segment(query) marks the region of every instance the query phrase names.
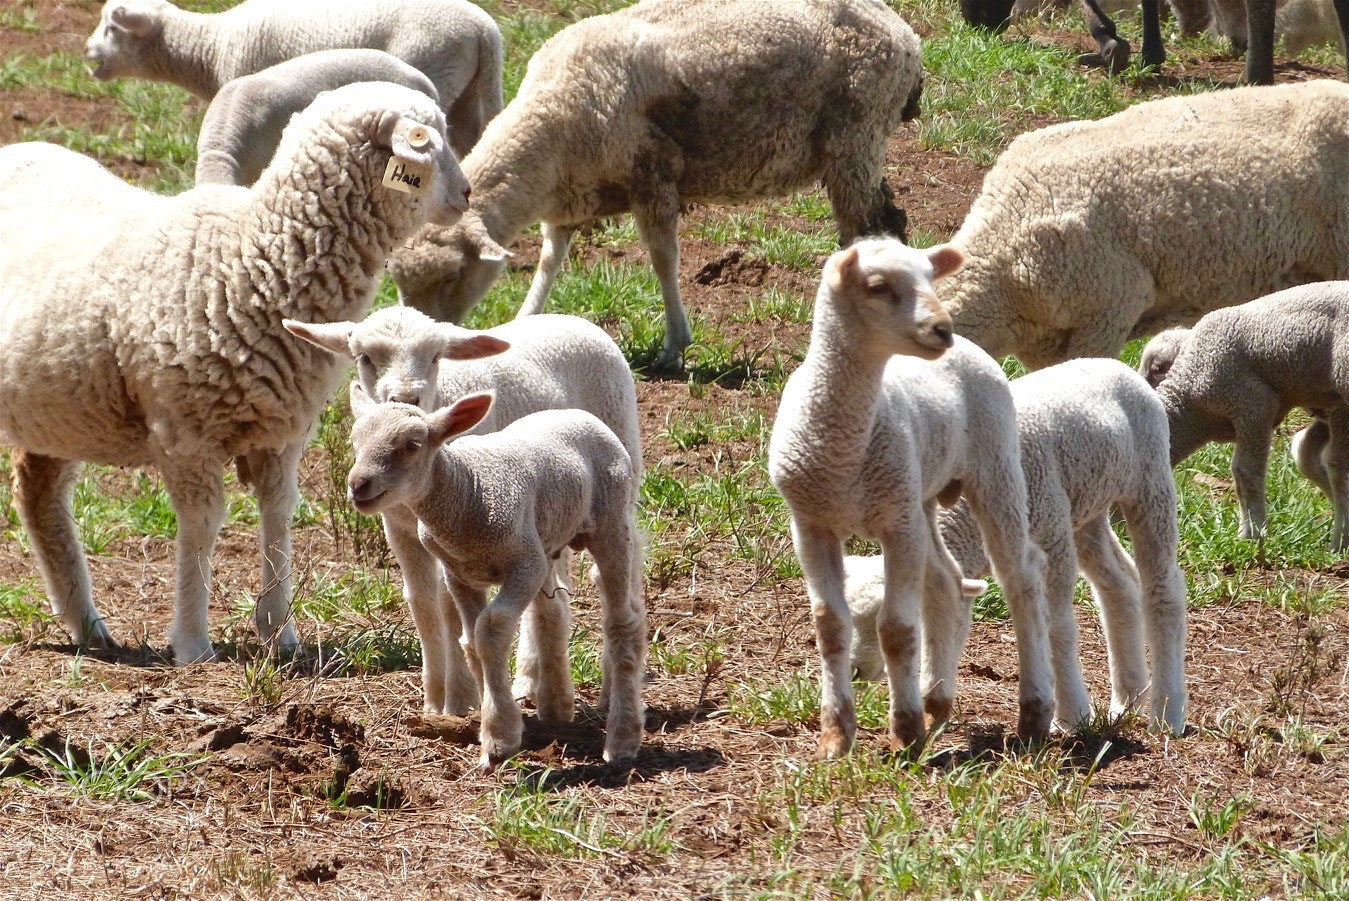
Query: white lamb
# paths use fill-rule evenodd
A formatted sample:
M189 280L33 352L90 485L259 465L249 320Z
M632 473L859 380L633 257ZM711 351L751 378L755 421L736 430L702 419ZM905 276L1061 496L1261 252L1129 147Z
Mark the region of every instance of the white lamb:
M578 408L594 414L616 434L630 456L638 485L642 475L642 454L635 387L630 368L620 349L603 329L579 317L547 314L515 320L481 333L438 322L411 308L396 306L375 311L363 322L320 325L286 322L287 329L327 350L357 360L357 378L366 393L379 402L398 401L432 412L472 392L492 390L497 399L472 434L492 432L526 415L549 409ZM407 600L423 646L423 686L426 712L463 714L478 702L477 689L457 643L461 630L455 606L445 596L435 557L418 541L416 516L405 507L389 507L383 513L385 532L401 568ZM546 585L526 614L517 662L516 697L533 696L543 721L569 721L574 713L574 693L568 664L569 606L557 588L569 591L570 552L563 552L555 563L555 578ZM471 355L505 351L476 360Z
M231 80L222 87L211 102L203 119L197 143L196 183L250 185L255 182L272 157L283 130L292 116L307 107L319 93L357 82L376 81L395 83L419 91L439 103L439 96L433 84L423 73L384 51L364 49L323 50L282 62L256 73Z
M764 3L751 0L646 0L622 11L581 20L553 37L532 58L518 94L463 163L475 190L473 208L460 229L425 231L389 264L404 301L442 320L457 321L481 299L503 269L507 246L532 223L543 222L544 248L521 315L541 312L577 228L597 218L631 210L660 282L667 329L659 365L676 367L692 337L678 288L678 221L681 208L691 203L740 202L789 193L821 180L828 192L843 245L866 233L903 235L905 222L882 175L887 140L898 124L916 115L921 84L919 41L905 21L878 0L817 0L811 3Z
M934 295L932 281L949 276L964 260L960 251L946 244L925 252L884 240L859 242L829 258L815 304L813 330L807 355L784 389L769 448L769 475L791 509L793 539L806 579L822 661L821 752L831 757L849 750L856 730L849 661L852 627L844 592L843 540L854 533L881 541L885 562L885 598L876 625L889 676L891 744L896 747L924 739L924 707L939 721L950 715L962 622L968 618L959 571L937 534L937 501L964 494L986 537L994 569L1009 599L1020 655L1020 736L1046 736L1054 713L1044 605L1043 556L1028 539L1027 504L1011 396L999 365L971 343L951 335L950 322ZM921 609L923 651L922 696L917 671Z
M396 85L367 83L325 93L287 128L276 159L254 187L204 186L167 198L128 185L89 159L53 145L32 143L0 148L0 378L0 442L13 448L17 505L59 622L77 639L108 646L112 638L92 602L89 573L69 506L80 461L158 468L177 512L177 599L170 640L179 663L212 659L207 619L211 549L226 512L222 468L233 457L259 497L263 588L255 618L262 639L290 646L296 639L290 616L290 518L298 500L297 467L309 433L341 374L340 362L285 333L280 321L290 315L319 321L357 317L370 305L387 253L430 218L451 222L467 208L468 187L444 138L444 116L426 96ZM421 174L420 195L385 187L380 182L397 163Z
M467 0L382 0L377 5L361 0L248 0L222 13L204 14L185 11L164 0L106 0L98 26L86 43L86 58L94 65L93 76L103 80L133 76L173 83L208 101L230 80L255 73L289 59L326 49L361 48L384 50L426 74L436 88L448 120L451 146L461 156L467 153L503 105L501 81L503 60L501 35L491 16Z
M1328 80L1266 87L1254 87L1150 101L1101 120L1056 125L1018 137L996 162L960 231L950 240L969 254L968 266L942 284L942 297L957 330L995 356L1015 354L1034 369L1079 356L1116 356L1127 340L1195 320L1208 310L1239 304L1295 283L1349 277L1349 144L1349 85Z
M1331 547L1337 550L1349 549L1349 280L1305 285L1281 291L1239 306L1210 312L1191 328L1161 335L1178 351L1156 388L1168 415L1173 466L1210 441L1233 441L1232 469L1240 512L1240 538L1262 539L1267 521L1265 482L1273 430L1294 406L1309 408L1324 424L1325 433L1314 431L1312 447L1300 450L1313 481L1318 481L1317 461L1334 511ZM1144 366L1157 370L1160 352L1145 354Z
M641 587L641 553L635 518L637 488L630 459L620 440L596 417L580 409L536 412L487 435L461 437L487 414L493 395L476 393L429 414L407 403L375 404L355 381L351 389L355 459L347 482L357 510L371 514L404 505L416 513L421 541L440 559L462 623L465 656L482 690L481 725L481 768L490 771L521 748L522 717L509 688L508 654L523 611L554 577L551 560L567 548L589 550L596 566L604 632L602 706L608 706L604 759L611 763L636 756L643 729L641 691L646 642L646 619ZM500 586L489 605L486 589Z
M1046 591L1056 684L1056 725L1069 731L1090 717L1091 707L1078 660L1073 594L1078 567L1090 583L1100 611L1109 655L1113 715L1143 703L1150 693L1153 720L1179 735L1185 723L1184 653L1186 618L1184 577L1176 561L1178 537L1175 485L1170 466L1167 415L1156 395L1138 374L1116 360L1086 359L1063 363L1011 382L1029 504L1030 537L1047 554ZM882 596L873 574L881 570L876 558L847 559L848 599L858 631L853 653L854 669L864 678L878 678L884 669L874 633ZM982 540L967 504L963 502L939 515L942 538L967 578L989 575L989 566ZM1122 509L1133 545L1137 567L1115 536L1108 521L1113 504ZM1150 679L1145 647L1151 650L1154 674ZM961 628L961 645L968 626Z

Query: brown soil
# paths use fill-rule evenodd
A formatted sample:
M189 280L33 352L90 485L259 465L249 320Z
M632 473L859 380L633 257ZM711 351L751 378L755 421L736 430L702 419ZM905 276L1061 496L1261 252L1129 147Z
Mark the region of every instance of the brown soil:
M0 779L0 871L7 896L345 896L674 897L721 893L750 875L749 887L768 891L772 837L786 828L782 811L764 802L783 769L812 759L818 724L751 726L724 715L729 684L775 683L815 661L814 637L802 586L736 554L731 539L715 541L695 558L657 567L647 585L652 630L672 646L695 646L703 635L724 642L724 659L679 675L653 674L647 684L646 743L632 771L609 770L600 762L601 726L593 712L597 686L581 686L581 715L572 727L547 729L528 717L520 763L490 777L475 774L477 719L421 716L419 672L404 670L361 676L331 676L320 666L289 668L276 704L248 691L249 625L230 609L255 591L256 550L251 529L231 525L218 546L213 625L227 660L177 669L162 659L173 593L172 542L137 536L91 559L96 598L127 651L80 657L58 629L0 619L21 640L0 646L0 748L25 737L33 741L0 762L0 774L32 780ZM1308 624L1258 604L1237 602L1192 611L1187 665L1197 734L1170 742L1140 731L1083 791L1086 803L1133 810L1132 852L1168 855L1183 867L1204 858L1207 846L1188 822L1189 797L1250 795L1253 807L1240 826L1252 840L1290 847L1341 821L1349 774L1339 742L1310 753L1280 750L1282 734L1218 737L1225 712L1246 723L1267 709L1280 675L1297 670ZM817 273L770 265L734 249L691 238L682 243L681 282L690 311L746 347L789 358L804 349L806 325L743 323L732 315L768 286L812 294ZM493 833L492 795L503 785L527 779L635 832L646 815L668 818L675 851L658 859L637 850L605 848L575 863ZM750 379L706 384L656 378L638 383L647 460L689 479L753 460L759 448L733 442L680 449L662 433L668 424L709 411L772 418L777 403ZM188 751L206 761L157 798L134 802L75 800L54 786L44 748L56 753L141 741L158 753ZM1016 658L1008 625L979 624L970 640L954 726L940 739L948 760L1000 744L1000 729L1015 721ZM955 230L980 184L981 169L951 155L922 151L902 135L890 147L889 175L912 226L942 236ZM116 105L27 88L0 95L0 143L16 140L24 126L50 119L74 127L106 127L122 115ZM855 849L866 806L811 809L795 867L808 877L830 875ZM79 48L98 18L97 0L37 0L43 32L0 31L0 55ZM1333 728L1347 693L1340 667L1349 657L1344 613L1320 620L1323 672L1294 697L1306 723ZM318 525L298 531L296 555L303 580L345 571L353 552ZM9 585L34 581L37 572L16 530L0 547L0 580ZM1108 696L1099 624L1083 615L1083 656L1094 697ZM1239 60L1177 60L1167 78L1238 77ZM305 494L324 496L326 461L314 450L306 462ZM1296 574L1309 588L1343 590L1348 571ZM578 242L576 264L641 253ZM579 626L597 629L594 592L581 591L575 605ZM371 615L371 626L412 628L402 609ZM301 632L320 659L324 631L308 623ZM937 789L924 818L950 818ZM1039 35L1089 50L1081 35ZM1279 79L1308 77L1302 66L1284 64ZM879 748L883 734L863 729L860 744ZM126 490L127 477L110 472L106 489ZM689 222L718 212L696 208ZM767 548L763 560L791 551ZM345 792L344 806L325 799Z

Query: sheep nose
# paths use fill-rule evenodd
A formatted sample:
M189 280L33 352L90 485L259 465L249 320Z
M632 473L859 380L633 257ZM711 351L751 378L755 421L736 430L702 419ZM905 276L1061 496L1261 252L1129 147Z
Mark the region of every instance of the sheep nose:
M354 502L358 502L364 499L369 492L371 484L371 480L367 477L361 476L353 473L348 476L348 486L350 499Z
M950 348L953 344L953 330L950 321L935 324L932 328L933 335L938 338L945 348Z

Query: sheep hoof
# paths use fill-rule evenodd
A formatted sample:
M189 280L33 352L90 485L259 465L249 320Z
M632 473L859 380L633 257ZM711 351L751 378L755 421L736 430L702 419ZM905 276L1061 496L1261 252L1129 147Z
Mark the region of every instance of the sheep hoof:
M918 709L908 711L895 711L891 713L889 743L892 751L901 751L920 744L926 739L926 727L923 712Z
M931 718L934 726L943 724L949 721L953 708L953 697L937 697L929 696L924 699L924 709Z
M1017 731L1017 735L1021 740L1029 742L1043 741L1049 737L1053 716L1052 705L1036 700L1021 702Z
M822 729L821 735L817 748L817 756L821 759L836 759L849 753L853 743L853 735L838 726L830 726Z

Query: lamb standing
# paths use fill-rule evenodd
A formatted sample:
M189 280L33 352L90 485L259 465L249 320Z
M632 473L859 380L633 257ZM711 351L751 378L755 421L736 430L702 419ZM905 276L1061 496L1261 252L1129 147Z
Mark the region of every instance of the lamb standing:
M1056 681L1056 723L1069 731L1092 715L1079 663L1073 594L1078 568L1087 577L1100 610L1110 662L1111 713L1117 715L1150 697L1153 720L1179 735L1185 723L1184 655L1186 618L1184 577L1177 563L1178 534L1175 485L1170 466L1167 415L1153 390L1135 373L1115 360L1087 359L1063 363L1011 382L1028 497L1031 539L1047 554L1046 595ZM884 587L874 578L881 568L878 559L847 558L848 599L857 629L853 666L862 677L878 678L884 667L874 635ZM980 534L967 505L963 502L939 515L941 536L966 577L986 576L990 570ZM1136 555L1136 566L1113 533L1108 519L1113 505L1122 509ZM1152 650L1153 673L1150 678L1145 648ZM960 628L962 646L968 621Z
M528 415L493 433L450 441L478 424L492 403L491 394L474 394L429 414L409 404L372 402L357 382L352 384L354 462L348 480L353 505L366 514L406 505L418 516L420 541L441 561L462 622L465 655L482 689L481 767L488 772L520 749L523 719L509 689L508 655L522 613L554 575L550 561L566 548L589 550L596 563L604 632L602 706L608 706L604 760L615 762L635 757L643 733L641 687L646 644L646 623L641 591L641 556L635 517L637 490L631 462L620 440L595 416L580 410L551 410ZM491 585L500 587L489 605L485 594Z
M826 264L814 311L814 325L807 355L784 389L769 448L769 475L791 508L793 541L806 579L822 661L821 752L833 757L851 748L856 728L849 664L852 624L844 594L843 540L853 533L880 540L884 553L885 599L876 622L890 682L890 739L894 748L924 739L924 706L938 721L948 717L953 697L961 620L967 619L960 572L937 535L936 502L958 489L967 499L987 540L994 568L1010 602L1020 655L1020 735L1028 738L1046 735L1054 714L1040 553L1028 539L1026 491L1017 446L1015 415L1006 379L997 363L968 342L951 336L950 323L933 292L932 281L951 275L964 256L948 244L923 253L893 241L863 241L833 255ZM917 666L920 608L924 649L923 695L919 694Z
M541 312L577 228L597 218L631 210L660 282L667 326L659 366L677 367L692 335L679 295L677 226L681 208L689 203L740 202L790 193L820 179L828 192L843 245L866 233L904 234L905 220L881 174L887 139L899 123L915 117L921 85L919 40L905 22L878 0L840 0L766 4L752 0L647 0L622 11L581 20L553 37L532 58L518 94L463 163L476 192L470 216L455 230L427 229L389 264L404 302L442 320L459 321L502 272L507 246L529 225L542 220L544 241L539 264L520 315Z
M634 479L641 485L642 455L635 385L627 361L613 339L601 328L580 317L543 314L513 321L480 333L437 322L411 308L396 306L374 312L363 322L320 325L286 322L288 330L330 351L357 360L357 376L364 391L378 402L401 401L431 412L475 391L493 390L497 400L471 434L492 432L526 415L548 409L577 408L594 414L619 437L634 467ZM407 508L391 507L382 512L386 535L399 563L407 599L423 648L423 681L426 712L463 714L478 702L477 688L457 642L461 629L455 606L446 596L436 560L418 539L416 517ZM554 564L555 576L527 610L517 660L516 697L534 697L542 721L569 721L574 715L574 695L568 661L569 607L556 588L570 591L570 552L563 552ZM495 350L505 352L473 360L470 354Z
M447 117L451 146L461 157L475 144L487 122L502 109L502 42L499 30L489 14L466 0L385 0L373 5L365 0L248 0L222 13L202 14L185 11L164 0L106 0L98 26L86 43L86 58L94 65L93 76L103 80L133 76L173 83L208 101L229 81L315 51L345 48L382 49L421 71L434 83Z
M969 254L968 266L942 284L942 296L958 331L996 357L1013 353L1034 369L1075 357L1117 355L1127 340L1197 319L1211 309L1238 304L1294 284L1349 276L1349 85L1326 80L1268 87L1254 87L1150 101L1101 120L1056 125L1021 136L1000 156L953 242Z
M273 155L283 130L292 116L307 107L319 93L356 82L377 81L394 83L417 90L439 103L439 95L429 79L418 70L382 50L344 49L313 52L227 82L212 100L204 116L197 142L196 183L250 185L255 182Z
M467 208L468 187L444 139L444 116L426 96L395 85L367 83L324 94L286 129L276 160L254 187L204 186L167 198L134 188L85 157L52 145L32 143L0 147L0 344L0 441L14 449L16 502L57 617L74 639L107 646L112 637L93 605L88 568L70 509L79 461L158 468L177 512L177 598L170 640L179 663L212 659L207 619L211 550L226 513L222 467L235 457L259 496L263 588L255 618L262 639L290 646L297 641L290 616L290 519L299 498L296 470L309 433L343 369L331 356L291 337L280 324L288 316L320 321L357 317L370 305L387 254L430 218L451 222ZM421 196L380 185L395 160L422 174Z
M1267 520L1265 483L1272 432L1295 405L1315 410L1327 429L1325 446L1317 449L1334 512L1331 547L1336 550L1349 549L1349 280L1297 286L1236 307L1209 312L1190 330L1167 335L1169 342L1184 338L1169 369L1156 388L1168 415L1173 467L1210 441L1233 441L1232 469L1240 512L1239 537L1251 539L1263 538Z

